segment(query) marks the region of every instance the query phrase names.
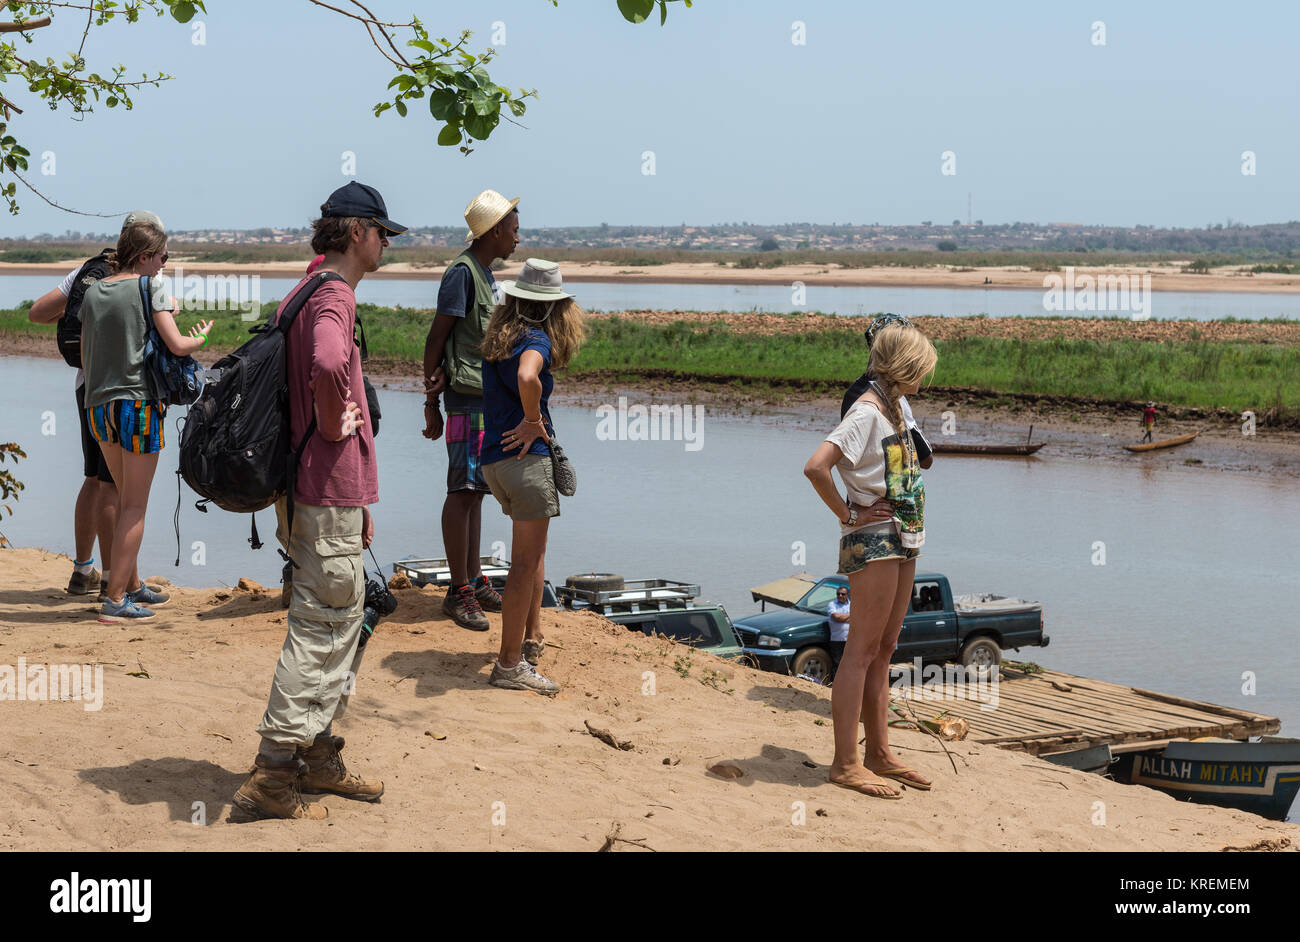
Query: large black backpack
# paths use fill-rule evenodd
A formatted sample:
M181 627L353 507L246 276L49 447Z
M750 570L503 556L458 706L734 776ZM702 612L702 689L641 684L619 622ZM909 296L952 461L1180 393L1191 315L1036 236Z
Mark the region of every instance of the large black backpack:
M291 443L286 343L287 332L311 294L325 282L343 280L336 272L318 272L295 293L278 314L252 329L253 338L214 365L200 397L190 406L180 438L179 474L202 499L195 504L204 513L208 501L229 512L250 513L266 508L287 494L292 515L292 492L297 463L316 426L314 417L301 443ZM255 549L261 547L254 520L250 542Z
M67 364L78 369L82 368L81 349L82 322L78 313L87 290L94 283L110 273L109 257L114 249L104 248L100 254L85 261L74 278L65 306L64 313L57 322L56 341L58 349Z

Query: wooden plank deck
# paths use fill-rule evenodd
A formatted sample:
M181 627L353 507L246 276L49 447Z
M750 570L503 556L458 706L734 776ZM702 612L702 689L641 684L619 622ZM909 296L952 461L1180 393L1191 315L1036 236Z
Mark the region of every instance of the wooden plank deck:
M984 688L984 704L974 699L937 698L938 687L915 686L892 691L897 699L902 692L919 719L930 719L941 711L964 718L970 726L969 739L1035 755L1106 743L1122 753L1146 747L1157 748L1176 738L1220 737L1238 739L1279 732L1281 724L1277 718L1051 670L1029 675L1004 667L996 691L996 708L990 710L990 688ZM976 696L975 687L967 695Z

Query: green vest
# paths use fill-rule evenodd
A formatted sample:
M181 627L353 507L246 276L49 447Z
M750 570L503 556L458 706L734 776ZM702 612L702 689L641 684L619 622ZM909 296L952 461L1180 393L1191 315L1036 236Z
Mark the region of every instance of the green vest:
M494 306L493 291L480 265L466 250L448 266L448 271L456 265L464 265L469 271L475 284L475 296L472 309L466 311L465 317L459 319L446 341L443 366L451 388L462 395L483 396L481 343Z

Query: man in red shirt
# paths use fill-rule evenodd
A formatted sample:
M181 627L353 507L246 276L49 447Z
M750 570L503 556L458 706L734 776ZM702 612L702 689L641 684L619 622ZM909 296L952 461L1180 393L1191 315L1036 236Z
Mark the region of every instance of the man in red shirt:
M1155 420L1156 410L1154 402L1148 402L1144 410L1143 416L1144 435L1141 442L1151 442L1153 429Z
M298 465L291 531L284 499L277 504L278 534L294 565L287 631L266 710L258 729L262 739L252 772L235 795L235 806L253 817L324 819L328 814L323 804L303 804L301 794L329 793L371 802L383 795L383 782L366 781L346 769L340 755L344 739L332 734L332 721L342 716L359 667L365 579L362 553L374 536L368 505L378 502L377 471L372 425L363 388L360 352L354 340L356 305L354 289L365 274L377 270L389 238L407 230L388 219L382 198L373 188L354 182L332 193L313 226L312 248L324 257L317 271L333 271L343 278L319 284L286 334L286 356L292 441L301 443L315 420Z

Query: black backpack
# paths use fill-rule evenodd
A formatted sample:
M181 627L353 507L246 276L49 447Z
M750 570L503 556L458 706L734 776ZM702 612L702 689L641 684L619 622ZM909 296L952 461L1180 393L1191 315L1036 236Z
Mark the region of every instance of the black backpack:
M311 294L325 282L343 280L336 272L318 272L293 295L278 315L251 329L254 338L213 365L201 395L190 407L181 432L178 473L201 498L195 506L204 513L208 501L229 512L251 513L270 506L282 496L288 495L291 525L293 488L298 461L317 424L314 417L301 443L291 443L288 378L285 348L287 332ZM250 542L255 550L261 547L254 520Z
M73 281L65 306L64 313L57 322L56 341L58 349L67 364L78 369L82 368L81 349L82 322L78 313L86 292L90 286L110 273L109 255L115 250L106 247L100 254L87 260L78 271Z

